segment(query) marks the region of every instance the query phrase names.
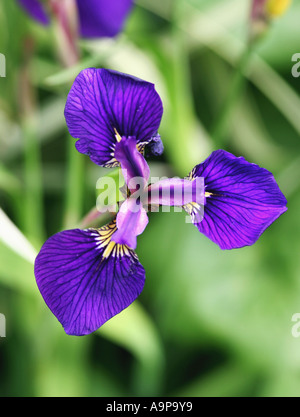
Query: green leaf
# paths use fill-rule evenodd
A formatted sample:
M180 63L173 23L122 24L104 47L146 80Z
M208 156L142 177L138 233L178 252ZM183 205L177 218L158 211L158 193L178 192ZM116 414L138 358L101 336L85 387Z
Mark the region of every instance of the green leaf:
M14 224L8 217L0 207L0 240L16 254L20 256L24 259L30 263L33 263L36 256L36 252L32 245L18 228Z
M141 395L156 395L159 391L161 387L164 368L164 354L161 341L156 329L152 321L143 308L138 302L134 302L132 305L106 323L98 330L98 334L105 337L130 351L138 361L138 365L136 369L134 389Z

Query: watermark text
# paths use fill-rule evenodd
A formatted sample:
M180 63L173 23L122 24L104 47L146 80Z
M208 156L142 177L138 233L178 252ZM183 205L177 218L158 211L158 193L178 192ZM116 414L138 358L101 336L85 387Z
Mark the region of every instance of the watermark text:
M5 315L0 313L0 337L6 337L6 320Z
M6 59L4 54L0 53L0 76L1 78L5 78L6 76Z
M292 62L296 62L295 63L292 68L292 76L295 78L299 78L300 76L300 53L295 53L292 57Z

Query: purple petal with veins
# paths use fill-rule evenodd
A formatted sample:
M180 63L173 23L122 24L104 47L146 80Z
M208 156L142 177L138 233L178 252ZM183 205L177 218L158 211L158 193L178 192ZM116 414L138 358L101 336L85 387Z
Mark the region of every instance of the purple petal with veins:
M219 150L212 153L206 161L196 166L190 174L190 178L204 177L205 184L206 200L204 208L204 219L199 223L195 223L200 232L204 234L223 249L229 249L238 248L254 244L264 231L282 214L287 210L286 206L287 202L271 173L255 164L247 162L243 157L237 157L223 150Z
M107 167L119 166L120 164L115 157L115 145L123 137L136 137L136 144L146 144L151 142L152 137L156 135L161 119L163 111L161 100L153 85L137 78L111 70L90 68L83 70L76 78L69 93L65 109L65 115L70 134L75 138L79 139L76 143L76 147L79 152L89 155L92 161L99 165Z
M63 231L53 236L45 242L35 261L35 274L38 287L48 307L61 323L66 333L70 335L85 335L95 331L107 321L127 307L136 299L143 289L145 280L145 272L135 253L126 246L118 245L111 241L111 237L116 229L115 222L98 229L81 230L77 229Z

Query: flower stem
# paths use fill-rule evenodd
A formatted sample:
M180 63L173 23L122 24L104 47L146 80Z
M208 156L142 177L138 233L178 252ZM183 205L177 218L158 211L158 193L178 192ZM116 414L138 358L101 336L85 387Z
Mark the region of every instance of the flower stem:
M189 62L187 52L186 36L180 28L179 22L184 11L184 2L176 0L171 5L170 20L171 18L171 30L172 46L169 48L168 53L164 59L164 74L170 100L170 107L168 111L170 115L170 120L168 133L172 139L171 146L166 142L171 161L180 175L185 175L197 162L201 150L201 146L199 138L200 129L199 124L196 120L193 100L192 99L191 84Z
M43 242L44 238L43 209L43 199L42 190L41 171L42 173L41 164L40 149L34 120L26 118L23 122L24 156L24 175L25 185L24 208L24 225L26 234L37 247Z
M84 170L84 166L85 158L80 154L76 151L73 138L72 139L69 134L67 136L68 146L67 183L66 187L65 208L64 212L65 214L63 227L66 229L71 228L78 224L82 216L83 212L83 206Z
M54 0L50 0L50 8L55 18L53 28L54 38L56 42L56 50L63 66L68 70L79 64L80 56L78 45L79 25L78 20L77 9L75 0L70 1ZM82 216L84 203L83 199L84 177L84 168L85 160L83 156L76 151L74 144L74 140L68 133L66 137L67 147L67 159L68 157L67 169L66 190L64 211L63 228L68 229L78 225Z
M23 218L25 233L36 247L39 247L44 240L43 196L42 177L41 154L37 125L36 114L36 101L35 92L31 80L31 61L35 47L33 39L29 37L24 40L24 64L20 73L19 79L20 87L20 116L22 127L24 147L24 185Z
M223 148L226 146L226 142L230 120L236 105L242 94L243 90L245 86L246 78L244 75L247 68L252 55L253 47L251 43L248 43L244 52L242 55L235 74L234 75L230 88L220 113L214 126L211 133L211 136L218 149L219 148Z

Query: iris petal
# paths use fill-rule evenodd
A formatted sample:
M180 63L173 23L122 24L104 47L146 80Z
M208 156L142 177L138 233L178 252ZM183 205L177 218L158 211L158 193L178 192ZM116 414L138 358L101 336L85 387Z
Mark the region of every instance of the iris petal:
M145 280L145 272L135 253L126 246L118 245L111 241L111 235L117 230L114 222L100 229L81 230L77 229L60 232L46 241L36 259L35 266L35 274L38 287L47 305L63 326L67 334L74 335L83 335L88 334L96 330L112 317L130 305L142 291Z
M109 37L113 37L122 31L126 19L132 8L133 4L133 0L77 0L77 4L80 18L80 32L82 36L88 38Z
M190 178L203 177L205 182L206 200L204 208L204 218L201 222L195 223L199 230L223 249L232 249L254 244L264 231L283 213L287 210L286 206L287 202L279 188L272 174L267 170L247 161L242 157L236 157L230 153L220 150L212 153L210 157L203 163L196 166L190 174Z
M20 4L27 13L35 20L44 25L48 25L49 23L49 18L43 5L39 0L18 0Z
M82 71L77 77L69 93L65 109L66 120L71 136L79 139L76 144L77 150L81 153L89 155L92 161L97 164L106 167L119 166L119 162L115 158L114 153L117 137L125 137L134 136L137 143L149 143L156 134L161 120L163 110L161 99L155 90L154 85L131 76L110 70L90 68Z
M133 0L76 0L79 16L79 28L81 36L88 38L109 37L113 37L122 31L126 20L133 6ZM49 25L50 20L42 3L41 0L18 0L21 5L32 18L44 25Z

